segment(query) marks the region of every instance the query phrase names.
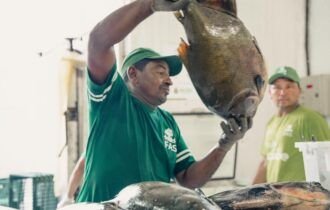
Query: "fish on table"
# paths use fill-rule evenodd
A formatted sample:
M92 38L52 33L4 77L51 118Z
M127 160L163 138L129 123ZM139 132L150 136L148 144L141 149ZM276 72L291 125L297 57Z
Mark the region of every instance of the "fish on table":
M129 185L120 191L114 199L97 204L98 203L83 203L70 205L59 210L221 210L221 208L211 200L198 192L172 183L159 182L153 181L155 182L143 182Z
M182 24L185 30L188 42L182 41L178 49L179 55L185 66L195 88L203 103L207 106L209 110L224 118L244 116L253 117L255 114L264 94L266 86L267 72L264 59L255 39L250 33L241 20L236 15L236 0L191 0L183 10L175 13L177 18Z
M208 199L201 194L196 191L175 184L160 182L140 182L142 183L133 184L128 186L119 192L119 194L109 203L114 203L124 209L133 210L157 210L155 209L164 210L182 210L186 209L193 210L221 210L212 200Z
M220 206L224 210L234 210L238 209L243 210L330 210L330 192L321 186L321 184L316 182L279 182L281 183L263 184L258 184L238 189L221 192L208 197Z
M122 190L119 193L114 199L100 203L78 203L59 209L62 210L330 210L330 192L322 187L318 182L286 182L267 184L259 184L233 190L223 191L207 197L199 191L186 188L173 183L155 182L142 182L127 186Z

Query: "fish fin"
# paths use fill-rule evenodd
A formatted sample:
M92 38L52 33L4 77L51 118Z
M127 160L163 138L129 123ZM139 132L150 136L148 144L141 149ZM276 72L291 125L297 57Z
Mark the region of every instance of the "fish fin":
M181 41L177 49L179 56L182 61L187 68L188 61L187 63L187 56L189 45L182 39L184 38L180 38L181 40Z
M258 52L261 56L263 59L263 56L260 49L257 41L255 37L253 35L253 40L252 40Z
M200 3L214 9L219 10L223 10L232 15L236 17L237 17L237 11L236 0L196 0Z
M277 209L276 207L282 206L281 205L281 200L277 198L269 199L271 198L256 198L253 200L249 200L237 201L231 205L235 208L233 209Z
M174 14L178 21L182 24L183 24L184 15L183 14L181 11L175 11Z

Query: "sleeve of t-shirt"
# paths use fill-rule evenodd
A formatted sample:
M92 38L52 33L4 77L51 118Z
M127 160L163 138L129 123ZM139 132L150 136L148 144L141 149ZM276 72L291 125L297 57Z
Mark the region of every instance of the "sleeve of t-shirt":
M104 84L100 85L94 82L91 77L88 68L87 71L87 94L90 105L93 106L103 102L107 96L107 95L110 91L114 82L119 77L120 77L117 71L116 63L112 68L108 76L107 77L106 81Z
M306 139L312 139L312 135L317 141L330 141L330 131L328 123L326 121L319 113L315 112L316 113L311 113L307 115L306 114L306 119L304 119L304 135Z
M177 174L182 171L188 168L189 168L189 166L195 162L196 162L191 152L188 148L185 142L177 125L174 119L175 118L172 118L174 123L176 127L177 136L178 136L176 144L177 146L176 160L176 164L174 170L174 174Z
M105 83L101 85L98 84L93 81L89 73L89 71L87 68L87 74L86 78L87 82L87 97L89 116L89 126L90 128L93 124L96 116L98 116L98 112L101 110L104 105L110 98L115 98L116 94L120 94L120 93L113 90L122 90L122 88L120 88L125 86L124 83L123 79L119 75L117 71L116 64L112 67L112 68L109 74L106 79Z
M176 174L188 168L189 168L189 166L195 162L195 159L192 154L190 150L189 150L181 136L180 137L177 142L177 149L176 160L176 164L174 173Z

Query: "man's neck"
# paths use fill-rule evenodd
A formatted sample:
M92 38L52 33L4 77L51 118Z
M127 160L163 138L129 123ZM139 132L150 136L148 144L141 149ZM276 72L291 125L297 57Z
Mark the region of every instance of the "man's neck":
M284 116L292 112L299 107L299 106L298 102L297 104L295 104L291 106L285 107L280 107L278 110L278 114L276 114L280 117Z
M153 110L157 108L157 106L152 104L144 97L143 98L143 94L139 94L136 92L131 92L132 95L138 100L142 103L149 107L149 108Z
M132 84L128 82L126 84L130 93L137 99L144 104L148 106L152 109L155 109L159 106L155 105L154 105L148 101L146 97L144 97L144 95L134 88Z

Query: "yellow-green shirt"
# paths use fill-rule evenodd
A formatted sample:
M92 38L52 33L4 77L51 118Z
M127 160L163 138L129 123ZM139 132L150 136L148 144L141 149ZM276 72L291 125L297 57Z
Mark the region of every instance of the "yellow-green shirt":
M265 140L262 146L261 154L267 159L267 182L296 181L305 181L304 165L302 153L295 147L294 143L306 140L309 141L314 137L318 141L330 140L330 132L329 127L325 119L318 113L305 107L299 106L296 110L282 117L277 116L273 116L267 125Z

